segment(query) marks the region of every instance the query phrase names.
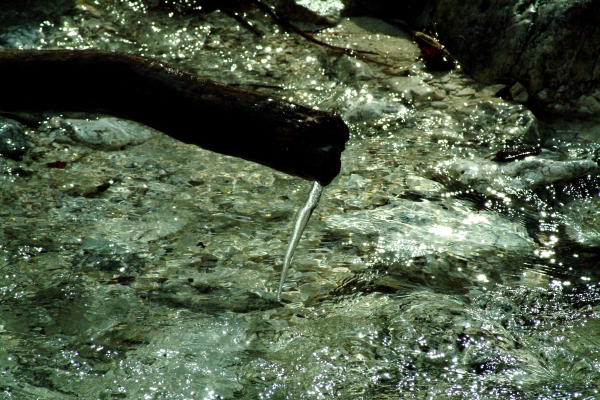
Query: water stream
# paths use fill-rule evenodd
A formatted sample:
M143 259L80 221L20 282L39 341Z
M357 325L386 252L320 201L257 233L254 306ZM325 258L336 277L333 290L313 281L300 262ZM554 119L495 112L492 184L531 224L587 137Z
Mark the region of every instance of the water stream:
M318 182L314 182L307 199L303 206L299 209L296 215L294 225L286 251L283 266L280 283L278 289L277 298L281 300L281 294L295 250L309 220L314 210L318 205L323 189L323 188Z
M96 48L152 56L209 78L340 114L351 129L351 139L342 156L342 172L327 188L303 233L293 228L296 206L311 197L307 182L249 162L216 154L182 143L132 122L92 115L46 115L38 125L33 117L23 130L28 149L20 160L0 156L0 398L39 399L498 399L594 399L600 386L600 213L599 125L593 121L541 121L524 106L494 96L502 86L480 84L461 72L432 73L416 58L420 50L404 32L379 20L363 17L344 19L339 25L316 34L332 44L375 51L391 68L339 55L284 31L262 12L248 9L247 16L264 35L260 38L224 13L180 13L151 6L157 2L135 0L28 1L0 3L0 46L15 48ZM290 230L301 236L278 301L280 266L291 263ZM515 161L498 162L497 154L523 153L537 149Z

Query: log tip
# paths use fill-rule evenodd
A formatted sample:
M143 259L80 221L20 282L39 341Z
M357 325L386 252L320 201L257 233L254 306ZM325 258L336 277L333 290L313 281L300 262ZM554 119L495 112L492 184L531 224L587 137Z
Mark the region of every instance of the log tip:
M303 178L319 182L323 186L328 186L340 172L341 168L341 155L345 148L350 136L348 127L337 113L322 113L316 118L316 123L320 134L319 140L306 146L305 150L299 153L297 159L299 163L299 167L294 174Z

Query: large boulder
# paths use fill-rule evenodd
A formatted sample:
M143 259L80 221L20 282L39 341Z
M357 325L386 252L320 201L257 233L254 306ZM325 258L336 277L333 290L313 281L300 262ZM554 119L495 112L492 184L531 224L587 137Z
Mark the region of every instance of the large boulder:
M520 83L527 90L527 105L535 111L552 114L577 115L581 117L600 116L600 0L563 1L559 0L507 0L496 2L488 0L431 0L415 24L423 28L435 22L442 42L476 79L484 82Z

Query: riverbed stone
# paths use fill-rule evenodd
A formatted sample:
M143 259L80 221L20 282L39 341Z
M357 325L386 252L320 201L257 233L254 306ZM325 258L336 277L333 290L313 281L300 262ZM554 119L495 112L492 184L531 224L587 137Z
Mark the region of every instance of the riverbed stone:
M473 96L475 94L475 90L472 88L464 88L455 93L456 96L465 97Z
M367 63L350 56L344 55L335 63L335 68L339 78L345 81L355 81L368 80L374 78L375 72L371 66Z

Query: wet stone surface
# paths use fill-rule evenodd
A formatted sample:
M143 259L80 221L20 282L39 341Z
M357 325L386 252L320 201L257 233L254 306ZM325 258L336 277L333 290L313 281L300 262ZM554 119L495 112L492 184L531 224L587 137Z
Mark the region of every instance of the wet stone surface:
M91 398L327 399L532 398L595 398L600 384L600 302L598 265L598 126L583 122L540 122L524 105L496 98L499 87L480 84L458 71L432 74L416 57L420 51L405 33L380 20L354 16L316 35L331 44L376 51L374 57L391 67L339 55L286 32L261 12L249 9L246 17L266 35L261 39L222 12L178 14L140 1L78 0L73 8L31 2L32 17L0 26L2 46L22 48L93 48L131 52L165 60L208 78L257 90L313 107L339 112L351 128L352 139L343 155L342 173L325 191L294 256L281 302L275 300L283 258L296 211L307 194L311 184L252 163L219 155L182 143L128 121L93 115L52 115L24 129L27 151L18 159L0 156L0 387L5 397L58 399Z
M540 112L570 117L576 115L597 121L600 109L600 70L597 65L599 54L600 31L597 26L600 21L600 5L594 2L576 1L534 0L530 1L510 0L493 4L486 0L479 0L467 3L453 0L437 0L427 3L424 11L413 23L421 29L428 29L432 24L436 24L436 31L449 52L459 59L482 81L504 83L507 96L520 103L526 103Z
M18 160L28 149L25 132L25 127L20 124L16 121L6 118L0 118L0 154L5 157Z

